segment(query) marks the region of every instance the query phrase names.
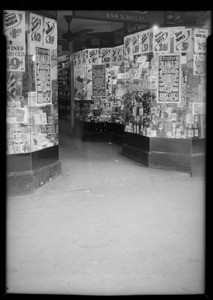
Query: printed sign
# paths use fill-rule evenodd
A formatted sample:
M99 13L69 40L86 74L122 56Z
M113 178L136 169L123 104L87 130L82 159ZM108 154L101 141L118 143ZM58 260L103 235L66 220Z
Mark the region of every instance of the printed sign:
M158 84L157 101L161 103L178 103L180 100L180 55L159 55L158 62Z
M30 43L32 43L36 45L37 46L42 46L43 40L43 17L32 13L30 13Z
M140 34L138 33L136 33L132 35L132 47L133 55L141 54L140 53Z
M93 65L92 68L92 86L93 96L106 96L106 74L105 65L103 64L101 65Z
M150 32L151 34L150 30L147 30L140 33L140 35L141 53L143 54L151 51L150 46L151 46L150 43Z
M7 70L10 71L19 71L24 72L25 70L25 55L26 51L25 34L25 12L23 11L14 11L6 10L8 11L4 11L4 29L5 35L7 39Z
M194 65L193 69L194 71L194 75L205 75L206 73L206 54L202 54L203 53L199 54L194 54L194 60L193 58Z
M50 55L50 49L40 48L42 47L36 47L36 80L37 100L37 105L44 105L51 104L52 101L51 96L51 76Z
M7 111L7 123L13 124L20 123L27 123L28 121L28 108L8 108Z
M97 63L99 57L99 53L100 49L89 49L89 64L96 63Z
M192 30L187 28L175 28L174 31L174 52L180 52L184 53L189 52L192 50Z
M48 18L44 18L44 47L49 48L57 48L57 22L55 20Z
M194 52L197 53L206 53L207 43L207 38L209 34L209 31L206 29L201 29L195 28L194 31Z
M128 58L131 59L132 57L132 35L131 35L124 37L124 56L127 60Z
M170 29L155 29L157 30L153 30L153 52L162 53L169 53L170 51Z
M111 48L103 48L102 47L101 52L102 63L107 63L108 65L111 61Z
M119 63L123 62L124 56L124 47L122 44L121 46L117 46L117 54L116 52L117 58L117 62Z

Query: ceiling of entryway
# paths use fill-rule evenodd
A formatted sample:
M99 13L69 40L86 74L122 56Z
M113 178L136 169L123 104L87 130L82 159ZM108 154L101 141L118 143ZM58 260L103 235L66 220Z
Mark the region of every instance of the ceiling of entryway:
M92 32L111 32L123 27L123 23L107 21L95 20L88 19L74 18L74 16L71 22L71 31L74 33L81 30L87 28L95 30ZM65 20L64 16L67 15L73 15L73 12L70 10L58 10L57 13L58 33L59 38L60 38L62 34L66 33L68 30L68 26Z

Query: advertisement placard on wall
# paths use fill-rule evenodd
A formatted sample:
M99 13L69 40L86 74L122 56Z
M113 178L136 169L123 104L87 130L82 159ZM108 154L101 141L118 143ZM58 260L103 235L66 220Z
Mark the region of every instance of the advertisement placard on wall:
M158 60L158 80L157 97L157 101L160 103L178 103L180 100L180 88L181 84L180 79L180 55L159 55Z
M161 53L168 54L170 51L170 28L163 28L161 29L157 29L153 30L153 52L157 53Z
M174 52L180 52L184 53L191 52L192 50L192 29L183 27L178 27L180 28L174 28L172 31L172 32L174 39Z
M7 41L7 70L10 71L15 71L24 72L25 70L25 55L26 51L25 32L25 12L23 11L17 11L5 10L4 13L4 31Z
M44 30L43 23L43 17L32 13L30 13L30 46L32 45L40 47L43 46L43 28ZM30 53L34 54L35 48L31 48L33 49L30 49Z
M54 19L46 18L45 16L44 21L44 47L47 48L53 48L53 49L57 48L57 23Z
M50 55L50 49L43 48L39 47L36 47L36 83L37 97L37 101L36 105L45 105L50 104L52 103L51 92L51 76Z
M206 45L208 34L209 36L209 31L207 29L195 28L194 29L194 52L197 53L206 53L206 51L207 43Z
M28 108L8 108L7 111L7 123L10 124L24 123L25 125L28 121Z

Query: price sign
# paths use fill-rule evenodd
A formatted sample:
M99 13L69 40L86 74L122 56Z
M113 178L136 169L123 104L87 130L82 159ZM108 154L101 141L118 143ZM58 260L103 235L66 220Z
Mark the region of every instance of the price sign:
M132 35L132 46L133 50L131 51L133 51L133 55L141 54L140 53L140 38L139 40L140 36L139 33L136 33Z
M52 48L56 49L57 47L57 22L55 20L48 18L44 18L44 46L48 48Z
M175 28L173 33L174 39L174 52L180 52L184 53L189 52L192 50L192 30L187 28L181 27L183 28Z
M153 30L153 52L162 53L169 53L170 51L170 29L155 29L157 30Z
M206 29L201 29L195 28L194 31L194 52L197 53L206 53L206 44L207 38L209 34L209 31Z
M25 55L26 51L25 36L25 12L19 11L4 11L4 30L7 41L7 70L10 71L19 71L24 72L25 70Z
M43 17L35 14L30 13L30 42L38 46L42 46L43 34Z
M142 54L146 53L151 51L150 46L150 30L147 30L140 33L140 45L141 45L140 49Z

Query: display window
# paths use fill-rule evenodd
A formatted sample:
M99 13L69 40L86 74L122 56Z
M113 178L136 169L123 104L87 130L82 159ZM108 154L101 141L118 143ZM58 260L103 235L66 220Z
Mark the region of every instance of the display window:
M40 150L47 147L58 145L58 93L57 70L57 21L25 11L4 11L4 33L6 37L7 45L7 120L7 154L12 154L27 153Z

